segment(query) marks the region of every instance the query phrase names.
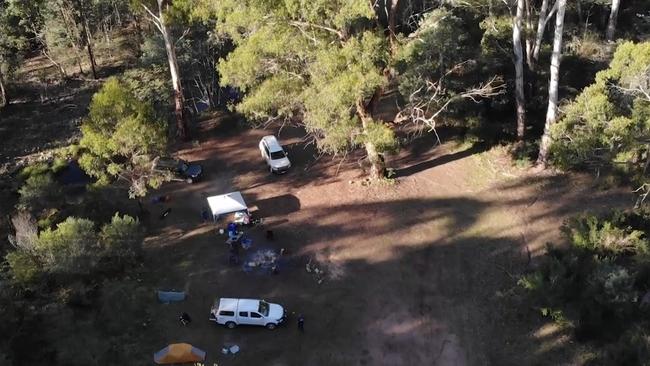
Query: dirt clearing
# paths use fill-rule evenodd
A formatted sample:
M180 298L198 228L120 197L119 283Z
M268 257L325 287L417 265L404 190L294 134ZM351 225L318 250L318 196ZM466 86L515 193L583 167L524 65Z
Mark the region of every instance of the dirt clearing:
M563 219L582 210L597 210L633 202L625 192L593 190L587 177L536 176L489 163L486 154L496 154L473 149L457 151L452 143L436 147L425 139L388 162L397 169L398 180L367 184L354 156L342 162L325 157L317 158L312 149L303 147L300 130L285 129L278 135L287 148L294 167L286 176L270 176L256 146L262 136L275 131L225 129L205 122L199 139L180 152L186 159L202 163L208 176L194 185L172 183L156 194L170 194L171 203L149 206L151 233L145 245L147 252L143 283L151 289L175 289L189 292L186 302L166 305L151 303L149 310L151 321L143 336L142 352L151 354L171 342L188 342L208 352L206 365L400 365L506 365L571 363L574 356L559 333L545 331L543 322L531 324L532 310L510 307L509 292L517 278L548 241L557 240ZM229 266L225 237L217 235L216 226L200 221L206 196L240 190L249 205L265 218L264 225L246 231L253 240L253 250L286 248L286 260L277 276L244 272L240 266ZM219 297L263 298L284 305L291 313L288 324L273 331L242 326L230 331L207 320L212 302ZM220 354L223 344L238 344L242 349L236 356ZM178 315L185 310L194 320L187 328L178 323ZM320 285L319 276L304 269L309 262L326 272ZM296 326L297 313L305 316L305 333L301 335ZM167 207L172 212L163 220L157 218ZM274 240L266 240L265 230L273 230Z

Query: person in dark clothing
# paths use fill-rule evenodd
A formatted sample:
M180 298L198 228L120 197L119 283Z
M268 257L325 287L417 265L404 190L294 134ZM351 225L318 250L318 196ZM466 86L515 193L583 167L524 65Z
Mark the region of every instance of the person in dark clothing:
M297 323L298 325L298 329L299 331L304 333L304 318L302 314L300 315L299 315Z
M210 216L209 212L207 208L203 208L202 212L201 213L202 220L204 223L208 221Z
M183 326L185 326L191 322L191 320L190 316L186 312L182 312L179 318L180 321Z
M230 252L229 261L230 264L235 264L235 265L239 263L239 243L237 242L231 242L229 251Z
M160 216L161 221L163 219L169 215L171 211L171 208L166 209Z

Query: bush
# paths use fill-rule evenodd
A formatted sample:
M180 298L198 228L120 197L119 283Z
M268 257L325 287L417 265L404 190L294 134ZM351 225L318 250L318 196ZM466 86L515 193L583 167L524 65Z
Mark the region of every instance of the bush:
M647 253L648 249L648 242L645 238L644 232L637 230L632 230L628 227L621 227L622 222L618 221L616 216L609 220L601 220L597 217L593 215L586 215L571 219L563 226L563 230L570 239L573 246L594 252L603 256L612 255L638 254Z
M604 217L585 215L568 220L562 229L569 246L549 249L538 270L519 280L519 285L525 289L534 303L540 308L542 315L551 317L557 322L565 326L573 327L578 340L597 339L606 343L611 354L603 355L604 359L622 361L603 364L625 364L624 360L636 360L634 352L624 343L630 341L629 330L636 326L650 326L648 315L639 303L640 297L648 291L650 275L650 263L648 255L648 238L649 216L645 211L615 212ZM552 314L563 314L559 318Z
M94 224L91 220L69 217L63 222L57 225L55 230L48 229L42 232L39 237L39 248L45 260L46 269L51 272L57 274L72 275L89 274L96 265L98 260L101 247L99 245L97 235L94 229Z
M22 179L27 179L33 176L37 176L46 174L50 171L49 164L45 162L38 162L29 165L22 169L19 175Z
M42 266L36 261L35 261L33 256L24 251L15 250L9 253L5 257L13 276L15 282L22 285L28 285L34 283L42 272Z
M17 283L26 285L35 281L41 273L56 275L56 279L66 281L73 277L102 273L108 271L123 270L126 266L135 264L141 253L141 248L144 237L144 231L137 220L127 215L121 216L116 214L109 223L105 224L98 233L95 229L95 225L92 220L69 217L54 229L47 229L41 232L33 245L21 236L17 235L13 240L17 244L22 241L28 244L22 245L16 245L17 250L8 254L6 258L13 276Z
M601 61L606 59L609 57L607 43L605 40L601 39L597 33L587 31L582 36L574 35L567 43L567 47L571 53L578 57L593 61Z
M160 66L153 66L149 68L142 68L132 69L125 72L120 79L128 88L138 100L149 103L156 106L169 106L172 96L170 92L169 78L166 69Z
M122 269L127 265L132 265L141 254L144 233L137 219L127 215L121 217L116 213L110 223L104 225L100 233L100 238L101 244L104 249L104 255L106 260L110 265L110 269Z
M34 171L32 171L24 184L19 190L20 199L19 201L19 205L25 208L31 208L38 211L51 205L53 205L60 200L61 190L59 185L54 180L51 173L38 174Z

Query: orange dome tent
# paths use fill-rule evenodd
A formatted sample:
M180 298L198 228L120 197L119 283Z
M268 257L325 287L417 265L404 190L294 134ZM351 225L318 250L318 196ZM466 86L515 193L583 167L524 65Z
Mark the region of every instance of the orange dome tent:
M154 362L157 364L176 364L200 362L205 360L205 352L186 343L178 343L176 344L172 344L162 349L154 354Z

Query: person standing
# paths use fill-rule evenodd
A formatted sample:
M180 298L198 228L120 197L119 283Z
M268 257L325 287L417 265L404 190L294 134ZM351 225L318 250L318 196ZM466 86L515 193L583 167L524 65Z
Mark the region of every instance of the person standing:
M303 333L304 333L304 318L302 314L300 314L298 318L297 325L298 323L298 330Z
M183 326L184 326L188 325L191 321L191 319L188 313L184 312L182 312L179 318L180 321Z

